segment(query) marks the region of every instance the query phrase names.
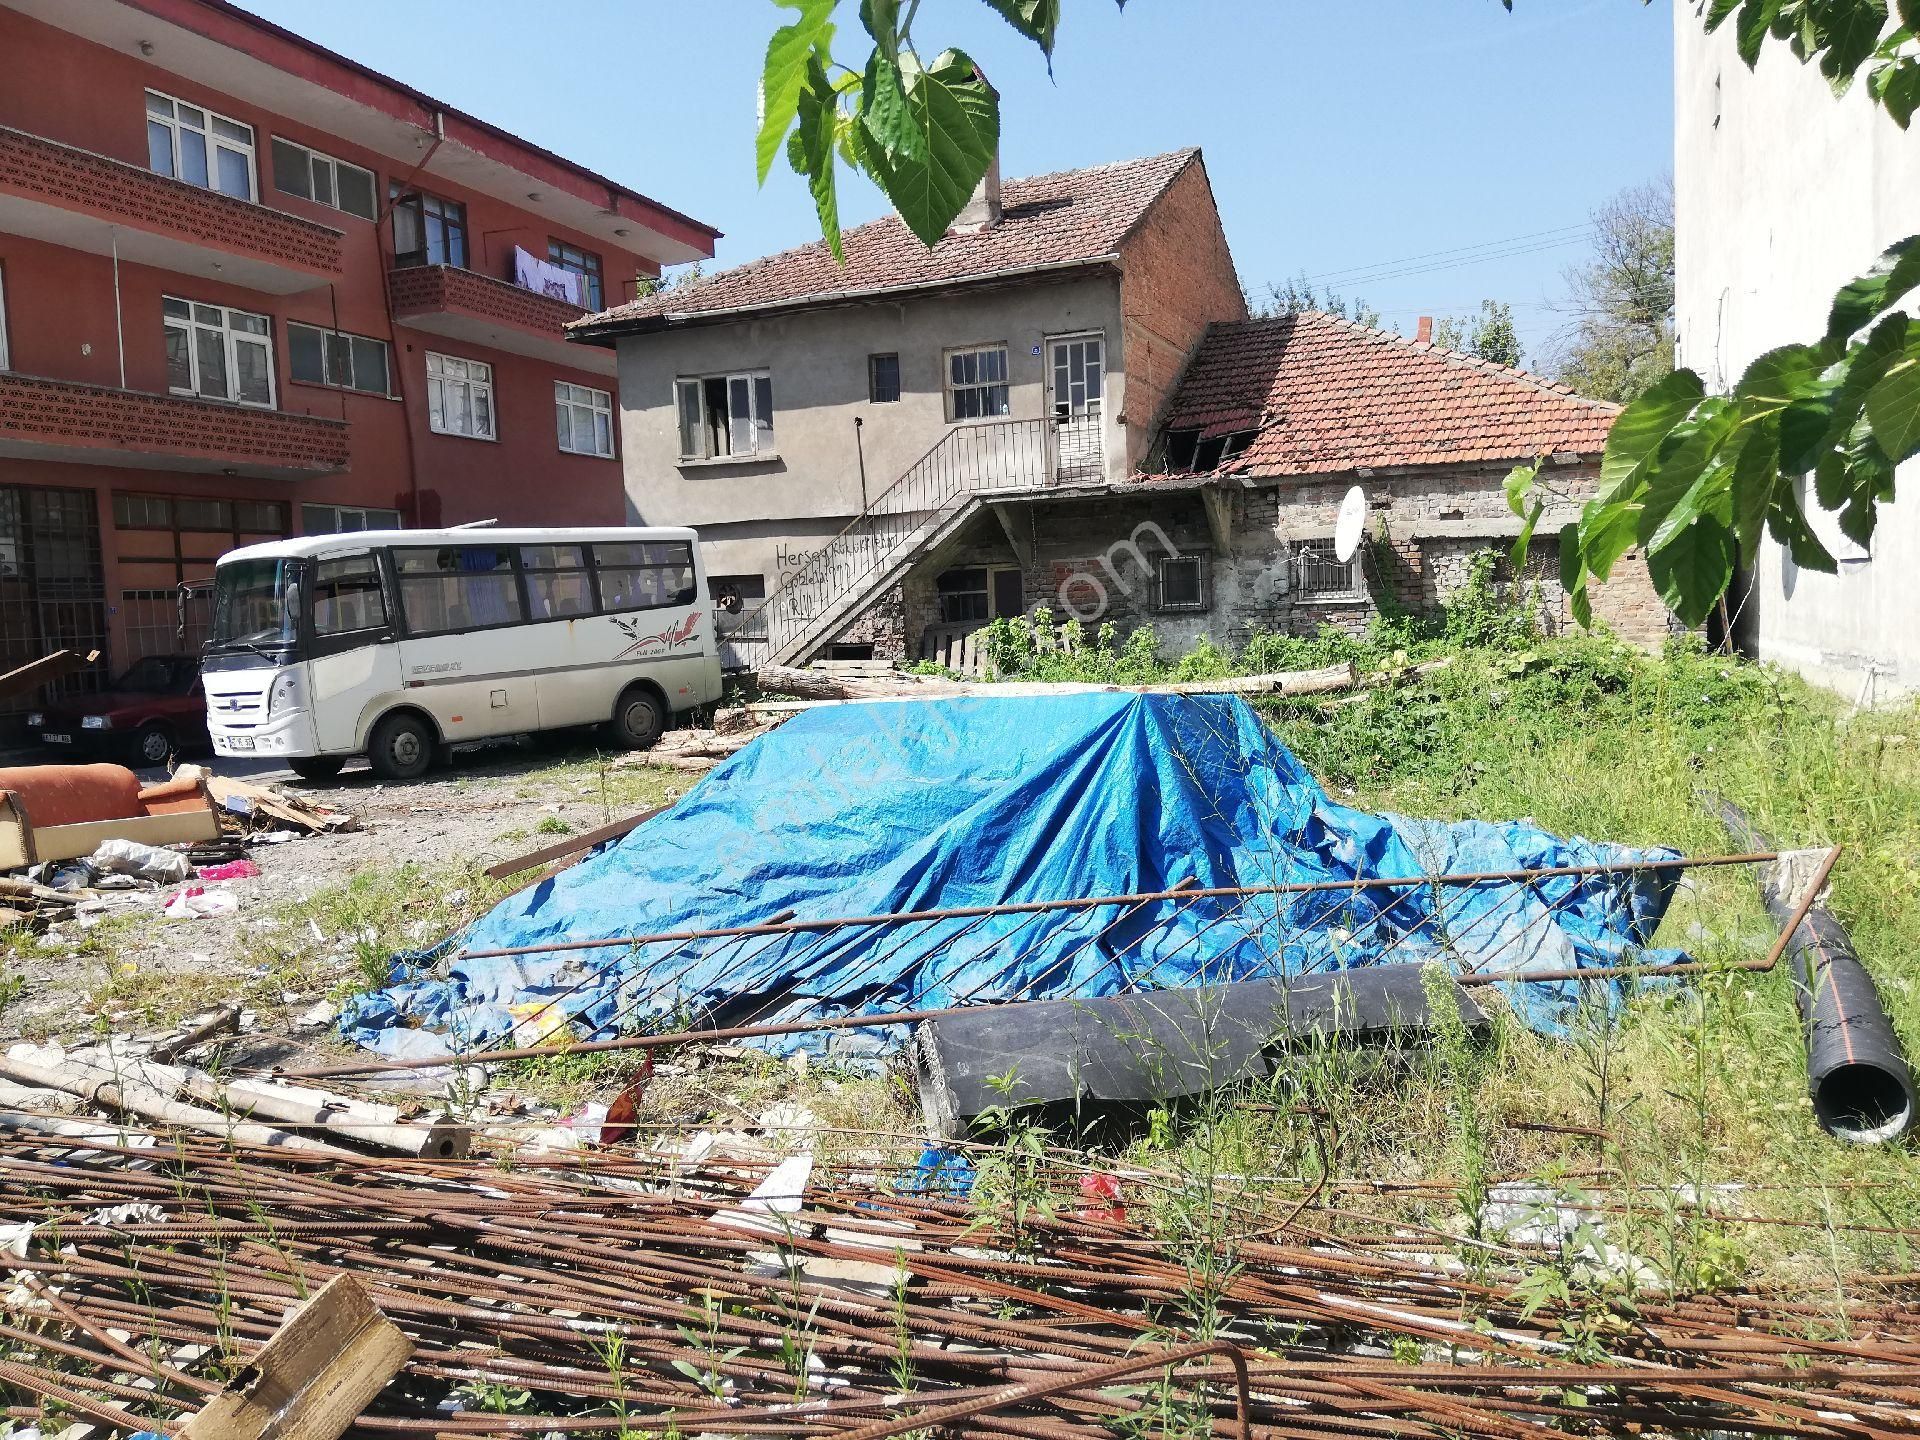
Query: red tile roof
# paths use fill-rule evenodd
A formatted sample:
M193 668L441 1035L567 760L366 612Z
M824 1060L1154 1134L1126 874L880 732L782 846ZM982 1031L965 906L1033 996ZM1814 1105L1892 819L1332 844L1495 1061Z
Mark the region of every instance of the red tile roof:
M1259 432L1245 451L1220 467L1224 473L1280 477L1370 468L1521 459L1547 453L1599 453L1619 407L1585 398L1540 377L1315 311L1299 315L1214 325L1203 340L1168 412L1168 429L1200 429L1205 437L1250 430Z
M836 262L822 240L705 277L688 287L651 295L576 322L570 329L577 340L664 327L722 313L826 304L877 294L948 286L1112 259L1121 243L1186 166L1198 160L1200 152L1192 148L1158 156L1003 182L1001 221L971 234L950 232L930 249L895 215L843 232L844 265Z

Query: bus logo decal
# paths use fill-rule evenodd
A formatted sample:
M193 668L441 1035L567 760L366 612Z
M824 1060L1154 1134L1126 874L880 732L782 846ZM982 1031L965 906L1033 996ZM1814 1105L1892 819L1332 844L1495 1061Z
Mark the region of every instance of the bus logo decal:
M661 631L648 634L641 634L642 621L611 617L614 623L632 642L613 658L620 659L655 648L670 651L682 648L693 640L702 614L697 611L690 613L679 623Z

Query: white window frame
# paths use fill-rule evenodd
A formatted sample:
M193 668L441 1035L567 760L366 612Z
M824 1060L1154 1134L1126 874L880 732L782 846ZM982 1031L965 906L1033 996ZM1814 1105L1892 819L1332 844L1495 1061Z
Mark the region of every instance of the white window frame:
M1005 341L951 349L944 352L942 370L948 424L1005 419L1011 412L1010 350ZM997 357L999 378L979 379L987 367L979 364L983 357ZM955 378L956 366L972 372L973 378ZM994 390L1001 390L1001 409L992 408ZM970 401L961 401L962 394L975 397Z
M429 351L426 355L429 427L433 433L490 441L498 441L498 418L493 385L493 368L490 363ZM451 412L447 401L456 394L462 397L464 411L471 423L480 410L477 401L485 399L486 427L454 428L448 422Z
M158 90L145 90L145 118L149 127L149 168L152 168L152 126L165 128L170 134L170 169L163 173L189 184L253 203L258 203L257 131L252 125ZM220 172L219 153L222 149L241 156L247 166L248 194L234 197L217 183ZM204 185L182 174L182 132L199 135L205 149L208 179ZM220 123L247 132L245 141L219 132ZM195 125L180 114L182 108L202 115L203 124ZM165 113L157 113L151 102L158 100L168 107Z
M170 393L201 399L224 401L253 408L271 409L277 406L277 378L270 317L232 307L212 304L174 295L163 295L163 328L185 333L191 385L186 387L169 384ZM203 392L199 340L200 332L219 333L222 337L226 375L225 395L213 395ZM268 389L267 399L244 399L239 396L239 353L245 348L263 349ZM261 322L261 331L234 328L235 317ZM164 308L168 302L188 307L187 317L168 314ZM217 312L218 322L204 318L202 312Z
M356 393L388 398L392 397L392 351L388 343L377 338L333 330L305 322L287 321L286 325L289 351L289 378L296 383L322 386ZM379 346L385 357L385 382L381 388L374 389L352 383L351 375L344 381L336 378L336 355L345 353L349 373L352 368L352 344L353 340ZM297 330L310 331L320 337L323 378L316 380L294 375L293 333ZM346 342L339 350L332 342Z
M338 505L322 502L301 502L301 525L303 534L338 534L357 533L376 528L404 528L400 511L375 507ZM306 525L311 511L330 511L332 522L329 529L319 530ZM347 515L357 516L360 523L350 528L341 523ZM378 527L367 524L369 514L380 516L382 524ZM391 517L391 525L386 524L387 517Z
M558 449L565 453L612 459L614 455L612 396L609 392L556 379L554 387ZM574 423L582 412L586 414L588 427L593 436L593 448L580 448L572 443Z
M370 221L377 220L379 201L376 174L367 168L318 151L300 142L273 134L270 138L270 152L276 189L316 204ZM278 145L298 152L305 158L308 175L308 193L285 189L280 184L278 156L271 152ZM340 203L339 170L355 171L366 178L368 201L372 214L350 209ZM322 168L327 174L327 185L333 199L321 199L314 193L313 174Z
M773 399L770 370L758 369L675 378L673 399L682 463L709 461L747 461L777 457L774 418L777 408ZM727 423L720 435L728 448L716 451L712 446L715 435L707 388L716 381L722 383L728 400ZM732 412L742 386L748 399L748 412L743 419Z
M1295 541L1293 549L1295 592L1299 599L1309 602L1348 603L1365 598L1359 570L1361 557L1358 551L1345 564L1348 580L1345 588L1309 584L1309 564L1318 563L1331 568L1341 564L1334 553L1334 541L1330 538Z
M581 304L590 311L597 311L604 308L604 267L601 255L551 236L548 245L548 262L580 277Z

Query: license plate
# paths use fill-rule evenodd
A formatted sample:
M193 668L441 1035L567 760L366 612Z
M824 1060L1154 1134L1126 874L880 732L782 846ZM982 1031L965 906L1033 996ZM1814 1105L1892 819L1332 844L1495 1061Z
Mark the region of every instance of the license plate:
M51 744L64 745L73 743L73 737L69 734L47 732L41 735L42 742Z
M226 744L229 749L235 751L253 751L255 747L255 738L248 736L234 736L226 738Z

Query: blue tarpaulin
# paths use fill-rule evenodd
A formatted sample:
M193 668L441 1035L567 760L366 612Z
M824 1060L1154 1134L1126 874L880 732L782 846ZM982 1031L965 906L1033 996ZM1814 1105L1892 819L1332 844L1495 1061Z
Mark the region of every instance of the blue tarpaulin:
M846 704L802 712L716 768L676 805L572 868L511 897L436 952L400 962L390 988L356 998L339 1019L343 1035L388 1056L436 1055L544 1033L563 1016L577 1036L942 1007L974 1001L1047 999L1250 979L1390 961L1503 972L1671 962L1674 953L1642 953L1664 913L1678 872L1670 869L1448 886L1352 889L1351 880L1628 864L1674 854L1548 834L1530 823L1431 822L1337 805L1241 699L1087 692ZM1034 911L479 958L465 952L764 924L1185 890L1286 887L1277 892ZM1505 987L1524 1021L1546 1032L1562 1026L1575 987L1541 983ZM833 1031L835 1053L868 1053L900 1043L902 1031ZM778 1043L825 1048L818 1034Z

